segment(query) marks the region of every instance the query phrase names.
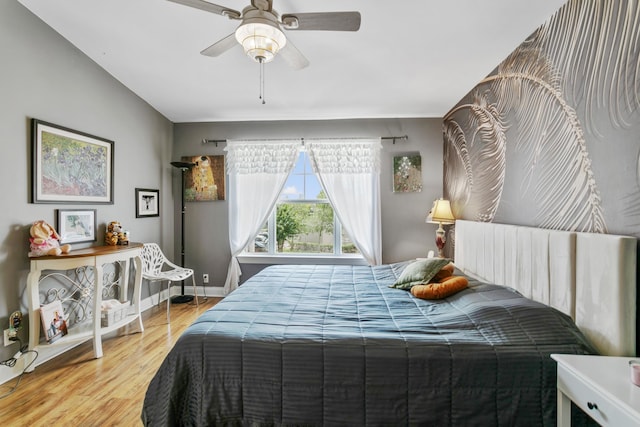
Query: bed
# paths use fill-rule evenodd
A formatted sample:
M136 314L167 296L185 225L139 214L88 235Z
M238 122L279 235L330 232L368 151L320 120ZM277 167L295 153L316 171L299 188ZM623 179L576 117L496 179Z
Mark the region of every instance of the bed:
M629 297L635 301L635 239L615 236L606 244L597 236L459 221L456 225L456 273L469 275L470 287L445 299L434 301L415 299L409 292L389 287L411 261L372 267L354 266L272 266L260 272L202 316L184 332L152 380L146 394L142 416L144 425L538 425L555 425L556 370L551 353L635 355L636 335L635 304L628 304ZM617 311L603 322L588 315L591 309L603 310L602 301ZM608 251L604 259L606 275L587 261L603 251L603 244Z

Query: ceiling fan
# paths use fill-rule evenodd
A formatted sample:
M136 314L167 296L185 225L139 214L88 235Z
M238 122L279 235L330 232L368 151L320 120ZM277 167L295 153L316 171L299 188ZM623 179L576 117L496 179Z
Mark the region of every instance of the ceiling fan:
M360 12L330 12L308 13L291 13L279 15L272 7L273 0L251 0L251 5L244 8L241 12L203 0L168 0L173 2L221 15L233 20L241 21L236 31L203 50L201 54L215 58L233 47L238 43L243 46L245 53L255 61L263 64L272 60L278 53L293 69L301 69L308 66L309 62L305 57L285 36L282 30L358 31L361 20Z

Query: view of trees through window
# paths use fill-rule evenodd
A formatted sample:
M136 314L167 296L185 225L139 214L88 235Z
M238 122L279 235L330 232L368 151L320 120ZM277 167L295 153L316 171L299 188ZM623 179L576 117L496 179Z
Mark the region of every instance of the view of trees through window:
M337 255L359 253L354 245L343 230L317 178L313 172L306 152L302 151L294 168L289 176L274 210L258 235L249 251L277 254L287 253L294 254L330 254Z

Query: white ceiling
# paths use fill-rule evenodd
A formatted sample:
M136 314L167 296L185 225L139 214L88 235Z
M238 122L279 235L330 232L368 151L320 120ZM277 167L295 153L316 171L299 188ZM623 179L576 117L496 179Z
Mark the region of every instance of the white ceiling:
M312 64L300 71L292 70L279 57L265 66L265 106L259 100L259 65L247 58L238 46L216 58L202 56L199 52L234 31L240 22L164 0L18 0L25 6L130 89L173 122L366 118L441 117L529 35L555 12L565 0L342 0L304 1L274 0L274 9L281 13L339 11L359 11L363 17L359 32L290 31L285 34ZM249 0L216 0L218 4L238 10L249 4Z

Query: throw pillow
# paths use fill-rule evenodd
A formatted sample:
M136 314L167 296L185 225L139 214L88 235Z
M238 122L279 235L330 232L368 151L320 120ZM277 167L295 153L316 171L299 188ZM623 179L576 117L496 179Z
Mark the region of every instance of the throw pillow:
M450 263L450 260L445 258L427 258L418 260L408 265L402 272L399 278L390 287L407 290L416 285L422 284L426 284L446 265Z
M413 296L423 299L442 299L454 294L464 289L468 286L468 281L466 277L462 276L451 276L440 283L436 282L422 285L413 286L410 291Z

